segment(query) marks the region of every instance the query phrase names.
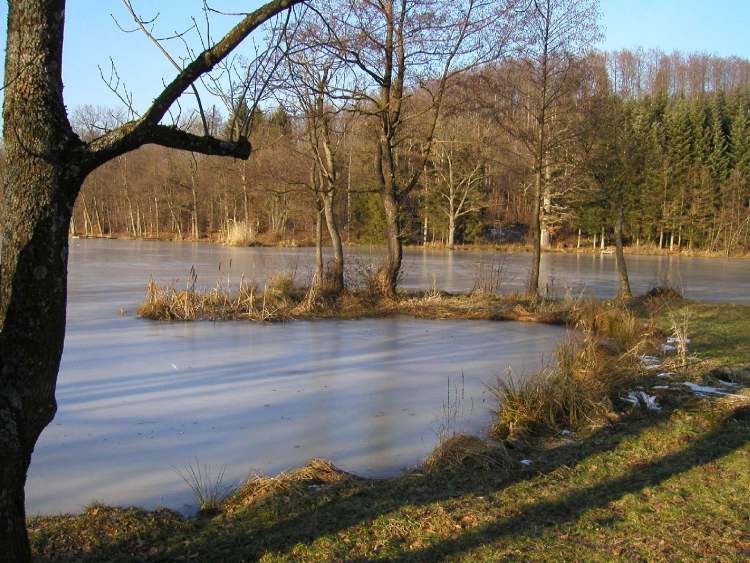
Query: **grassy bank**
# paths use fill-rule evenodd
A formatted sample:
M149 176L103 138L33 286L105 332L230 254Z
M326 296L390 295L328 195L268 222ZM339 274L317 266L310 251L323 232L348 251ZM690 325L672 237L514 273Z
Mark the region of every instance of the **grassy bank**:
M280 560L472 559L607 560L697 559L736 560L750 557L750 405L744 397L750 396L750 307L687 303L654 298L636 300L628 307L579 306L565 318L582 329L582 337L561 347L559 367L515 388L518 398L503 396L519 413L498 410L497 443L464 436L448 436L421 468L390 480L368 480L349 475L322 461L280 476L250 480L223 502L220 514L189 519L167 510L151 511L91 506L82 515L35 518L28 522L34 551L41 561L193 560L197 561ZM690 339L689 353L659 350L667 337L686 328ZM529 393L533 385L559 390L579 383L587 386L568 395L573 401L558 401L560 394ZM626 400L628 391L656 398L659 410ZM683 382L722 392L693 393ZM518 407L538 396L542 398L526 411ZM658 370L644 359L654 354ZM498 394L509 390L498 385Z

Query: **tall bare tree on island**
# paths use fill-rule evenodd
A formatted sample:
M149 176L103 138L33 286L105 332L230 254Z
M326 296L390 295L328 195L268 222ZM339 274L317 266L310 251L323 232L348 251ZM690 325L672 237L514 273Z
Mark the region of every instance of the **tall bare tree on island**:
M407 196L417 187L431 150L448 83L461 73L498 57L505 49L509 36L509 0L388 0L378 1L339 0L330 4L330 12L322 14L334 36L329 48L346 63L353 76L349 84L340 90L358 104L358 111L372 123L375 134L375 174L385 214L387 257L379 272L380 289L385 296L395 295L403 255L402 208ZM416 110L412 102L417 95L427 102ZM423 127L414 124L417 117L424 119Z
M102 164L148 143L206 154L248 159L252 148L245 138L235 142L190 133L160 123L171 107L182 94L240 44L256 28L301 0L274 0L242 18L222 39L199 54L158 94L150 107L139 117L94 140L85 142L72 130L63 100L62 61L65 0L9 0L3 113L6 162L0 200L0 452L0 552L7 561L30 561L31 555L25 524L24 488L31 455L38 437L56 413L55 388L65 333L68 232L73 206L86 176Z

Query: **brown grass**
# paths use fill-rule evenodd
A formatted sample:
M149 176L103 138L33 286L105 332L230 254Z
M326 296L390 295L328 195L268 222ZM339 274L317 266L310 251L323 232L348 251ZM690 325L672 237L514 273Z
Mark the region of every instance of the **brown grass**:
M492 388L497 404L496 418L490 433L500 439L528 439L555 434L563 430L577 431L598 425L616 416L613 403L621 391L629 387L642 375L640 354L654 350L656 330L649 324L643 324L624 305L587 303L577 305L570 313L570 323L580 330L577 335L566 340L558 346L556 353L557 365L547 367L525 380L499 379Z
M462 471L483 471L492 470L497 474L508 474L510 466L511 459L503 444L491 445L478 437L465 434L457 434L441 441L422 465L421 469L427 473Z
M368 286L335 293L315 284L310 288L296 287L292 273L273 276L262 290L256 285L242 280L236 290L220 283L208 290L202 290L192 283L185 289L159 284L152 280L147 285L145 298L137 313L140 317L156 320L231 320L274 321L307 318L355 318L406 315L430 319L516 320L554 324L565 324L568 320L574 304L564 300L530 299L521 295L500 296L481 292L474 294L450 294L433 289L426 292L399 293L396 298L382 297L379 292Z
M236 512L251 505L261 502L269 497L281 495L288 497L299 496L313 488L331 485L352 479L358 479L353 475L343 471L334 466L330 461L318 458L314 458L305 466L273 476L256 475L249 478L223 504L223 511L230 513Z
M227 226L227 230L223 237L223 243L230 246L254 246L257 242L257 233L254 227L245 221L231 221Z

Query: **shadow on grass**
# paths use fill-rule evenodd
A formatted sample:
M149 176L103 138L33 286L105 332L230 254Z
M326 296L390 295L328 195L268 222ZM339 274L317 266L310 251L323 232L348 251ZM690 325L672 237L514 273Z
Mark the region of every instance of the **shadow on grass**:
M354 526L366 526L381 516L408 506L422 506L468 495L480 496L491 494L513 484L556 469L581 463L591 456L616 449L624 440L640 434L655 424L670 424L664 417L650 416L615 429L605 429L584 440L560 446L544 453L546 459L534 465L534 471L520 471L506 479L490 473L469 472L432 475L411 475L384 481L349 481L301 499L270 499L244 513L220 517L213 521L161 522L170 529L160 529L158 519L145 529L123 527L123 533L85 549L71 549L69 553L51 552L56 543L50 543L37 556L39 561L74 561L165 560L193 559L202 561L223 560L255 560L264 555L282 555L298 545L307 545L325 536L332 537ZM553 501L541 502L523 509L521 513L463 533L459 536L416 551L402 551L397 557L408 559L438 560L523 531L526 536L540 535L545 527L574 521L587 510L605 505L626 495L660 483L673 476L717 459L741 447L750 440L750 416L747 411L738 410L724 420L711 432L680 452L665 456L622 477L579 490ZM727 432L727 425L742 417L742 431Z
M717 428L688 447L678 452L662 457L619 478L607 480L594 486L577 490L554 501L535 504L514 517L495 522L465 533L460 536L428 547L424 549L403 554L402 559L436 560L463 553L480 545L500 540L504 537L516 534L521 530L526 537L540 536L550 526L573 522L587 510L604 506L625 496L662 483L672 477L717 460L740 448L750 441L750 408L744 407L727 416ZM728 425L738 421L744 425L745 432L728 431Z

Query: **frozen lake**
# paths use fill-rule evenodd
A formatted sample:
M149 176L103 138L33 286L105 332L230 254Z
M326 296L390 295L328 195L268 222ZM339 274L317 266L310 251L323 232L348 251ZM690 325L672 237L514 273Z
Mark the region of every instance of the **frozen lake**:
M388 476L419 462L434 446L449 385L464 388L462 429L481 432L490 420L486 384L511 367L518 374L528 373L548 361L564 330L538 324L396 319L304 322L264 325L248 323L155 323L133 317L148 278L184 283L188 269L194 264L202 285L212 285L219 277L236 282L241 274L261 282L269 272L296 269L301 282L309 272L313 249L238 249L205 245L75 239L71 244L68 329L58 388L59 413L39 441L32 460L27 487L27 507L30 514L77 511L90 501L188 509L192 498L176 471L190 463L226 468L227 480L237 482L253 471L272 473L296 466L315 456L329 458L342 468L367 476ZM748 302L748 262L658 257L630 257L629 262L634 289L640 291L668 279L693 298ZM467 252L407 251L404 285L411 288L432 286L454 291L471 288L477 263L502 262L508 291L523 287L529 255ZM604 296L614 295L615 281L612 256L544 255L543 279L558 291L567 286ZM362 249L348 253L362 264L378 261L377 251Z

